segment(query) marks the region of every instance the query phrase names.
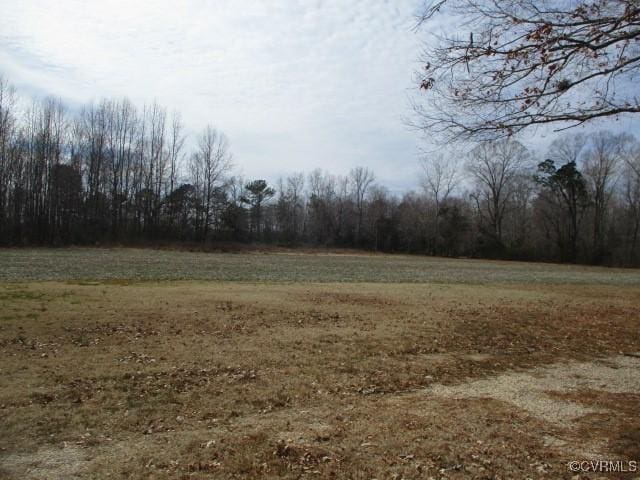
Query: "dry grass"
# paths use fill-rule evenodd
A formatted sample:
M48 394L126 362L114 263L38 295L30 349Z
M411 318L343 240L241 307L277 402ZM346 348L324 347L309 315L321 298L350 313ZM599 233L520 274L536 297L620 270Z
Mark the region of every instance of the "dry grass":
M639 460L638 376L640 343L639 287L597 280L588 285L570 285L577 270L569 270L569 284L548 286L544 282L464 284L453 271L451 282L423 283L305 283L197 281L73 281L17 282L0 284L0 478L18 479L119 478L453 478L574 478L566 462L588 455ZM460 268L494 270L496 278L508 276L511 264L460 262ZM570 409L571 415L545 418L542 400ZM381 256L372 261L403 264L404 260ZM606 278L612 271L594 269L586 273ZM517 386L504 395L505 378ZM279 257L262 255L262 262L277 263ZM303 265L315 264L316 258L299 257ZM535 406L519 402L530 394Z

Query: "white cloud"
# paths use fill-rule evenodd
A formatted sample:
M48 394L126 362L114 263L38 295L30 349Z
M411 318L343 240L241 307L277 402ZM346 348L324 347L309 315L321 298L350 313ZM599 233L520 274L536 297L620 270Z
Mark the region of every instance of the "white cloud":
M345 173L354 165L365 165L375 170L381 182L393 188L413 186L418 138L403 125L402 118L409 114L406 100L421 39L411 29L422 0L344 0L241 2L230 0L138 1L24 0L4 6L1 19L0 67L17 87L30 91L51 93L78 103L107 96L128 96L137 103L156 99L170 109L181 110L185 123L195 131L209 123L228 133L237 162L248 177L266 177L323 166L336 173Z

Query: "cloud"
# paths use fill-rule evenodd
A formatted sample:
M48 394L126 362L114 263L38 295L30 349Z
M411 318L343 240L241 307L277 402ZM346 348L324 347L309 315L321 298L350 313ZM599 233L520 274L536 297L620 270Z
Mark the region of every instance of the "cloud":
M156 100L171 110L179 110L192 136L209 123L228 134L237 164L248 178L263 177L272 181L281 175L320 167L343 175L359 164L374 169L380 182L396 192L417 187L417 157L421 149L430 151L417 134L406 127L402 119L411 115L407 102L424 34L412 31L423 0L272 0L248 3L231 0L103 0L97 3L84 0L23 0L15 2L0 0L3 14L0 19L0 70L24 93L40 96L48 94L58 95L74 105L107 97L129 97L138 105ZM544 156L547 144L556 136L550 126L527 132L526 144ZM616 122L604 121L594 126L629 131L637 130L638 122L625 117ZM445 17L431 33L451 31L453 27Z
M418 138L401 121L408 114L406 98L419 49L419 37L411 30L422 1L344 0L242 2L193 0L178 1L158 0L89 2L78 0L60 0L54 4L44 0L23 0L4 7L0 25L3 36L0 46L1 69L18 88L33 92L49 92L74 102L85 102L101 98L127 96L139 104L156 100L170 109L181 110L185 123L195 131L209 123L228 133L237 162L248 176L268 176L277 172L300 171L322 166L342 174L357 164L374 169L382 183L413 186L412 173L405 178L408 164L415 168Z

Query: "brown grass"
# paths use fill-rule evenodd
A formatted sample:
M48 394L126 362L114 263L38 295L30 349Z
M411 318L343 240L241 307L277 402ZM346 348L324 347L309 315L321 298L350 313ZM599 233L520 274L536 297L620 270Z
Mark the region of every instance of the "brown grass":
M491 395L459 397L429 394L433 385L456 386L567 362L594 362L640 350L639 296L637 287L597 285L583 286L353 283L291 284L223 282L139 282L117 281L5 283L0 288L0 478L280 478L573 478L565 463L577 456L576 441L591 445L599 455L638 460L638 391L615 393L593 389L549 392L550 398L583 405L588 414L561 425Z

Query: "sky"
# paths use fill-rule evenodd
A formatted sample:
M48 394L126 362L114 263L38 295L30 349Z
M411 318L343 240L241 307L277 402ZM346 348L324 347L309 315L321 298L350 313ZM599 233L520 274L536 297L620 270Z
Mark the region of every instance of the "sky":
M91 1L69 0L0 0L0 72L24 95L56 95L72 105L125 96L139 105L156 100L170 111L178 110L192 137L208 123L227 134L236 164L245 177L275 180L279 176L320 167L336 174L345 174L356 165L372 168L379 182L395 193L417 187L420 136L404 122L411 114L409 103L422 37L414 28L422 0L277 0L242 2L235 0L111 0Z
M291 173L322 168L334 174L346 175L355 166L365 166L375 171L377 182L396 194L420 187L419 157L436 151L420 134L406 125L412 114L409 98L417 91L413 81L427 33L456 32L444 19L416 32L416 19L425 0L269 0L249 2L234 0L55 0L0 0L0 71L22 95L40 97L48 95L60 96L68 105L77 106L102 99L127 97L139 106L156 100L170 111L179 111L192 143L207 124L225 133L230 141L237 172L247 179L263 178L272 182ZM539 128L520 139L542 159L548 144L556 137L551 128ZM605 124L606 129L636 133L640 123L625 118Z

